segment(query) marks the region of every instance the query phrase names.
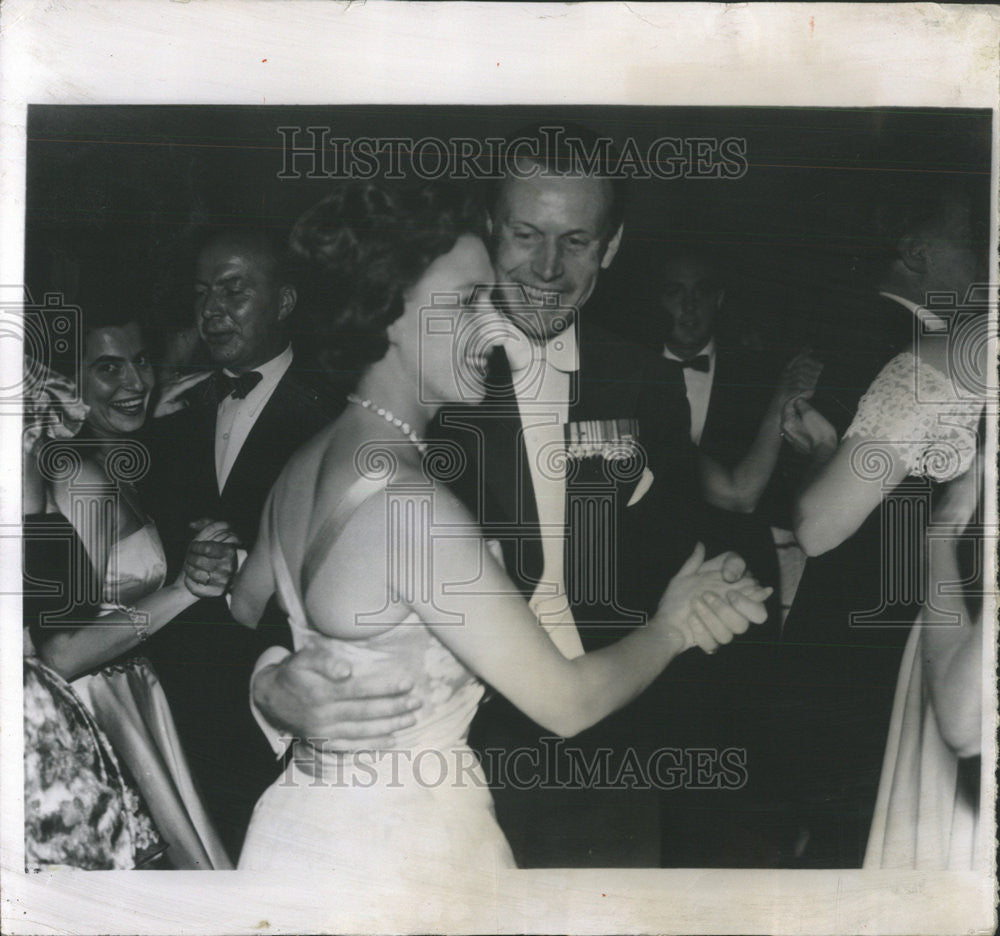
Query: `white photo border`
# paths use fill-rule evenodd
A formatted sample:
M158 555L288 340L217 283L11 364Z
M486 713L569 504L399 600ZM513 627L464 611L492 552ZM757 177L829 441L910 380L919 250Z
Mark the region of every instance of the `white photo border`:
M993 115L992 191L997 192L997 110L1000 81L1000 15L990 6L914 4L666 4L346 3L311 0L96 0L74 4L7 0L0 9L0 153L0 285L11 302L23 278L26 108L28 104L589 104L848 107L915 106L991 108ZM20 616L18 523L20 422L3 419L0 471L0 685L2 692L0 796L3 930L14 933L172 933L432 932L897 933L993 932L996 888L992 867L988 874L849 871L505 871L473 906L459 901L444 881L435 893L357 892L347 872L338 880L274 880L243 872L73 872L24 875L21 746L20 641L13 623ZM984 724L984 761L995 762L996 715L993 697ZM21 374L20 348L2 340L0 366L4 375ZM992 692L996 634L987 628L984 685ZM989 425L987 467L996 467L996 425ZM987 516L997 516L996 484L987 484ZM991 258L997 255L997 215L992 205ZM995 780L988 769L985 802L995 802ZM996 555L991 555L985 575L996 579Z

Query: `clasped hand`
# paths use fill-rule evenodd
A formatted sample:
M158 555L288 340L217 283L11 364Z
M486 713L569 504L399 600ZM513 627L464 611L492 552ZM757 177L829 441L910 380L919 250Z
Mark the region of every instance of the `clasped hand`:
M705 562L705 547L700 542L692 554L671 581L661 600L654 622L668 631L679 644L678 654L696 646L710 654L748 629L750 622L763 623L768 616L763 602L773 593L773 588L760 586L753 577L746 574L745 562L735 553L725 553Z
M821 361L812 356L811 350L807 348L799 352L788 362L783 370L777 393L780 403L783 407L793 400L799 398L807 400L813 396L824 365Z
M789 400L783 408L781 426L782 437L799 453L813 458L828 459L837 448L838 440L836 429L821 413L807 402L805 398L799 396Z
M238 568L237 551L240 541L238 536L228 522L202 519L191 523L192 529L196 530L196 535L188 547L181 576L188 591L200 598L219 597L228 589Z

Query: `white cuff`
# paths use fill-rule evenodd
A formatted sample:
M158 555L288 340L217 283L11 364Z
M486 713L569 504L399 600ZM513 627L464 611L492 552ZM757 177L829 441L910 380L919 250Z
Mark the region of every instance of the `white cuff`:
M250 708L253 716L269 744L279 760L283 758L295 739L278 731L274 726L269 723L256 705L253 698L253 682L259 672L267 666L280 663L292 653L286 647L274 646L265 650L255 664L250 683Z
M239 573L249 555L247 550L238 547L236 551L237 565L236 574ZM224 595L227 606L231 611L232 599L232 591L227 591ZM235 575L233 581L235 583Z

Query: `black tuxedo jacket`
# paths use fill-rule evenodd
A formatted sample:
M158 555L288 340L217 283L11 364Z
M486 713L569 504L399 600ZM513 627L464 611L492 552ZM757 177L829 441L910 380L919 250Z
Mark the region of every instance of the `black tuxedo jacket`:
M579 330L579 370L571 375L567 435L571 441L581 432L615 439L632 432L638 441L635 457L619 460L598 455L570 460L566 475L566 535L564 561L567 595L587 649L620 636L654 610L664 587L694 545L691 508L698 491L696 452L689 439L689 414L682 376L661 359L592 325ZM498 348L491 362L490 388L483 403L446 408L438 416L432 435L461 448L466 468L451 486L483 526L484 536L500 541L508 574L527 599L543 574L543 556L535 494L507 357ZM602 555L602 571L595 572L587 559Z
M814 861L837 867L859 867L870 823L902 650L920 603L892 607L884 619L887 626L866 626L851 615L878 609L883 603L883 512L877 508L851 537L830 552L809 559L782 635L781 697L775 706L776 749L792 759L775 772L790 784L789 800L828 804L830 832L824 837L822 825L813 826ZM826 363L813 402L842 435L854 417L860 398L886 363L912 344L916 317L898 302L873 296L847 317L839 348L835 342L824 353Z
M270 613L255 631L235 623L223 598L201 600L151 638L145 648L155 666L169 700L182 741L208 809L235 861L255 801L276 775L279 766L252 717L249 707L249 680L255 660L266 647L278 643L291 646L287 622L281 613ZM170 576L179 574L192 533L188 523L199 518L225 519L234 526L247 550L253 546L266 496L292 453L336 416L344 404L314 373L297 367L297 356L259 415L238 456L220 495L215 474L215 437L216 403L196 386L188 408L152 422L147 434L151 466L143 486L143 501L155 521L165 546Z
M233 465L221 494L218 489L215 467L215 432L217 405L199 384L187 408L152 422L147 435L152 464L144 482L147 499L165 547L171 574L179 572L192 535L188 523L199 518L224 519L233 525L248 550L257 536L261 510L272 485L292 453L332 420L344 405L312 372L296 372L297 358L277 385L250 432Z
M697 497L696 453L690 441L688 408L682 376L657 356L585 324L579 331L579 370L572 379L567 436L571 441L583 432L612 438L635 432L643 454L639 463L596 457L577 458L567 467L565 568L567 593L586 650L618 638L654 609L667 582L694 546L691 507ZM539 744L540 728L498 695L479 708L469 740L484 756L484 764L491 781L499 820L522 867L658 864L659 835L654 796L638 807L628 790L519 790L510 781L503 758L498 761L488 752L510 753ZM527 599L544 571L537 508L509 367L501 351L493 360L491 389L482 404L449 408L441 413L434 434L462 448L466 467L452 486L482 524L485 535L501 541L508 573ZM569 743L588 752L605 745L616 749L608 769L617 771L635 737L657 732L663 715L646 695ZM589 558L614 574L602 576L584 561ZM626 506L642 484L647 491L632 507Z
M755 440L763 417L776 390L780 372L779 362L756 351L719 346L716 353L716 362L705 424L698 449L730 469L744 458ZM701 527L711 553L728 550L736 551L745 559L750 570L762 584L778 587L777 557L768 522L763 509L747 514L723 510L704 504ZM772 614L764 629L770 631L776 623L780 597L776 591L771 601ZM752 630L755 636L761 636L761 627Z
M757 759L766 740L766 722L761 712L773 688L780 619L780 598L777 591L768 603L768 621L752 627L711 656L691 650L672 661L654 685L656 706L661 716L656 745L681 750L729 750L747 758L746 783L738 789L699 789L696 781L686 788L667 790L661 798L662 858L664 866L679 867L733 865L747 860L741 854L753 839L736 833L737 828L745 829L767 787ZM718 346L705 423L698 449L729 469L742 460L753 443L776 386L780 363L755 351ZM710 554L730 550L740 554L761 584L778 586L777 556L768 521L762 513L730 512L702 502L698 514L698 531Z
M865 611L878 605L882 570L879 550L882 535L880 511L875 510L858 531L839 546L823 555L809 560L785 628L786 637L793 642L841 643L859 630L850 626L849 616L852 611ZM916 320L912 312L893 300L880 297L870 298L847 320L840 347L832 345L822 352L825 364L812 404L830 420L841 438L854 418L860 399L883 367L895 356L912 345ZM880 639L877 630L871 630L863 640ZM882 634L894 647L899 635Z

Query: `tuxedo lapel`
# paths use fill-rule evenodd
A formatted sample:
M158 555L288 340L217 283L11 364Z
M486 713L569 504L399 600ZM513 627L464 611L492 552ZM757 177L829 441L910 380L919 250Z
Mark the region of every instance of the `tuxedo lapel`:
M811 403L831 421L840 437L845 432L855 414L860 398L886 363L913 343L915 315L895 300L878 295L864 305L851 332L845 336L843 350L835 348L829 353L830 360L820 377L820 386Z
M615 361L613 352L602 338L603 333L593 328L586 330L589 340L582 341L584 330L580 329L579 359L580 369L571 375L571 391L569 413L569 424L593 421L618 421L635 418L638 383L631 382L618 373L619 362ZM570 472L567 478L567 499L583 484L608 479L606 472L597 473L577 470ZM638 483L639 477L627 480L627 473L616 484L618 495L627 501ZM632 381L638 379L639 375L631 374Z
M591 644L600 625L640 624L643 618L621 606L618 577L625 508L642 475L628 470L622 461L622 472L603 454L567 459L566 498L566 541L564 553L565 586L585 647ZM579 434L574 424L594 423L587 428L590 439L623 440L626 433L633 434L636 442L642 442L637 417L638 373L621 374L622 362L615 358L614 349L621 346L597 329L580 329L579 370L572 375L568 435Z
M258 531L261 510L275 479L294 450L304 439L300 438L302 413L297 411L291 399L287 373L278 384L250 431L231 469L221 494L224 515L231 519L245 543L252 543Z
M215 467L215 433L217 408L214 402L208 402L198 408L195 414L194 434L191 457L188 461L193 471L197 473L198 479L195 489L211 491L214 499L218 499L218 485Z
M509 569L516 569L516 579L532 591L542 573L543 561L538 526L539 521L536 499L509 362L502 349L497 348L490 361L490 377L487 395L480 407L478 424L482 431L482 458L488 527L501 530L508 525L515 537L504 540L505 559Z
M150 449L151 467L149 475L142 483L144 507L154 519L167 555L171 575L179 571L191 534L189 523L198 518L217 518L221 509L215 470L214 444L215 430L215 404L200 401L181 411L150 422L147 430Z
M287 431L287 425L284 421L287 416L282 401L281 384L279 383L251 429L233 464L222 491L223 498L227 500L235 496L245 489L251 475L260 472L262 464L267 464L274 457L275 443L275 436L283 434L282 425Z

